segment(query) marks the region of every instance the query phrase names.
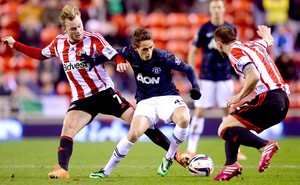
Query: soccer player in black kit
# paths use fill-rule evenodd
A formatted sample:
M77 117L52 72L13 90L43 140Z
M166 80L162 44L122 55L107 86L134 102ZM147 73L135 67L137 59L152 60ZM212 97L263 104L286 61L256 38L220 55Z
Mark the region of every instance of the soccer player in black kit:
M163 157L161 165L158 167L157 172L162 177L167 175L172 164L173 157L180 145L185 139L188 133L190 118L189 109L180 96L172 79L172 70L184 72L191 84L192 90L191 88L190 94L191 98L195 100L200 98L201 96L196 76L192 68L187 64L179 59L170 52L156 48L154 48L153 40L153 36L149 29L139 28L133 33L133 46L125 47L118 51L118 54L124 57L131 65L133 69L136 81L137 88L135 97L137 101L137 106L130 127L128 134L121 139L117 145L109 161L104 168L99 171L90 174L90 178L106 178L128 152L131 147L148 128L152 128L159 119L164 121L166 123L175 123L176 125L171 140L170 146L166 155Z
M188 145L186 153L191 157L192 157L196 154L198 142L203 131L205 119L205 113L206 109L214 107L216 105L222 109L223 115L222 119L225 119L229 112L229 108L226 107L226 99L232 96L234 91L233 70L227 56L223 57L218 51L215 42L213 38L214 32L218 27L223 25L231 27L236 32L236 27L232 24L224 20L225 10L225 4L224 0L210 0L209 6L210 20L202 25L199 29L198 33L194 39L188 55L188 62L194 69L196 72L196 58L200 47L202 50L202 58L199 76L199 85L202 92L202 98L194 102L195 109L192 118L190 126L190 132L188 140ZM246 159L246 157L241 151L238 155L238 159Z

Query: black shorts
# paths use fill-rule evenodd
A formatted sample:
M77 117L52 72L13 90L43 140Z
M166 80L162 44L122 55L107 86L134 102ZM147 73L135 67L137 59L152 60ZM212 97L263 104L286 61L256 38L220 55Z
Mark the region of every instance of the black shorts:
M255 98L248 102L243 103L241 106L238 107L230 114L234 117L247 127L248 129L253 130L259 133L268 128L281 122L286 116L288 110L289 104L289 100L286 92L280 89L275 89L277 90L273 90L257 95Z
M108 115L112 115L116 117L120 118L123 113L130 107L132 107L132 105L117 91L111 88L109 88L96 94L92 96L79 100L72 102L68 111L75 110L81 110L91 114L92 118L91 120L99 113Z

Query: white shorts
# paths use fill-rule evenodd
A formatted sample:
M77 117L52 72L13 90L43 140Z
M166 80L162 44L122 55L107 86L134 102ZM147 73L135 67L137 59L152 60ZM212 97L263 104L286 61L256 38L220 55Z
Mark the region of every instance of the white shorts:
M166 96L161 96L149 98L141 101L137 104L133 117L140 115L146 116L149 120L152 127L159 119L165 122L166 123L170 123L172 115L176 108L184 106L188 108L186 104L184 102L182 98L182 97L174 95Z
M198 81L200 88L201 93L202 95L200 99L199 100L195 100L194 105L197 108L210 108L215 106L216 105L220 108L226 108L226 101L228 98L233 96L234 92L234 82L231 78L230 80L218 81L204 80L200 80Z

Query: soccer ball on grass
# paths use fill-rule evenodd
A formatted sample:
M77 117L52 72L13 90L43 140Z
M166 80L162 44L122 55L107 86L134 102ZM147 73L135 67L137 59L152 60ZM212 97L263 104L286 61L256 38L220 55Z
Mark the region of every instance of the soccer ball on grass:
M208 156L204 154L197 154L191 159L188 168L189 166L189 172L194 176L208 176L213 173L214 168L214 164L211 158Z

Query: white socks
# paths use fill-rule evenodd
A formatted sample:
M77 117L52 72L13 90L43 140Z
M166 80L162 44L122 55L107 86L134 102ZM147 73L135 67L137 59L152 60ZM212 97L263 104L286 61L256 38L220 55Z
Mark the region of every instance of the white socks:
M117 165L126 155L131 147L134 143L132 143L128 140L126 134L119 142L116 147L109 161L104 168L104 170L106 175L110 175L111 172Z
M175 155L176 151L179 147L182 142L185 141L186 138L188 134L189 127L185 128L180 128L180 127L176 125L173 132L169 149L166 155L166 158L169 159L173 159L174 155Z
M203 117L199 118L193 115L190 128L190 132L189 136L187 152L188 151L192 153L196 154L197 150L198 140L199 142L200 137L203 132L204 124L205 119Z

